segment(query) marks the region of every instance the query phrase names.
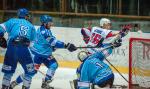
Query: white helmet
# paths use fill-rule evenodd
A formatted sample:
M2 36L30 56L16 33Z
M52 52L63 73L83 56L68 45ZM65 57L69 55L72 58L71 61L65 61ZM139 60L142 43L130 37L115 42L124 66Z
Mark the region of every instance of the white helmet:
M105 24L111 23L109 19L105 18L101 18L103 19L100 19L100 26L103 26Z

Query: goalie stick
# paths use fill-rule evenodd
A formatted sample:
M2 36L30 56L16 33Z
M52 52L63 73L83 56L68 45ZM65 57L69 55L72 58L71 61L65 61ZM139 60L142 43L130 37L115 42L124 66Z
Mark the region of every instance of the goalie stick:
M111 62L110 64L110 60L109 62L106 58L104 59L115 69L124 80L128 83L130 82L120 73L120 72Z

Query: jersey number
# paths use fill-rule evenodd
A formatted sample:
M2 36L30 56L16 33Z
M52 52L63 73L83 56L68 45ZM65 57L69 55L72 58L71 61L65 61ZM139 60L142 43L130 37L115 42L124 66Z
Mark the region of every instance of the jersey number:
M29 30L28 26L23 26L23 24L20 28L19 35L22 36L26 36L27 34L28 28Z
M101 35L94 33L93 32L92 37L90 41L94 44L98 44L101 39Z

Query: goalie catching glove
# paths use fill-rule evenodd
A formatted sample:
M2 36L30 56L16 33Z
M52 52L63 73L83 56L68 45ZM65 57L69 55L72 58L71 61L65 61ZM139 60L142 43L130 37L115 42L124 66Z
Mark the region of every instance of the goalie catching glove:
M71 52L75 51L76 49L77 51L77 47L73 44L70 43L66 44L65 45L66 50L67 49Z
M7 42L5 38L4 37L0 37L0 47L5 48L7 48Z

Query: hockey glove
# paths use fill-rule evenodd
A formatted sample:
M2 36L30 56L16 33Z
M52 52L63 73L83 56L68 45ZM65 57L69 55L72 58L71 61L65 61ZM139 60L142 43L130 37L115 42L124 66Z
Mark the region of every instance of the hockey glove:
M0 47L5 48L7 48L7 42L5 38L4 37L0 37Z
M71 52L75 51L76 50L77 50L76 46L74 44L68 43L69 44L65 44L65 48L66 48Z
M119 39L117 40L112 43L114 49L115 48L120 47L122 44L122 39Z
M51 47L53 52L56 50L55 46L53 46Z
M119 34L121 35L121 38L127 35L131 28L131 25L125 25L122 30L121 30Z

